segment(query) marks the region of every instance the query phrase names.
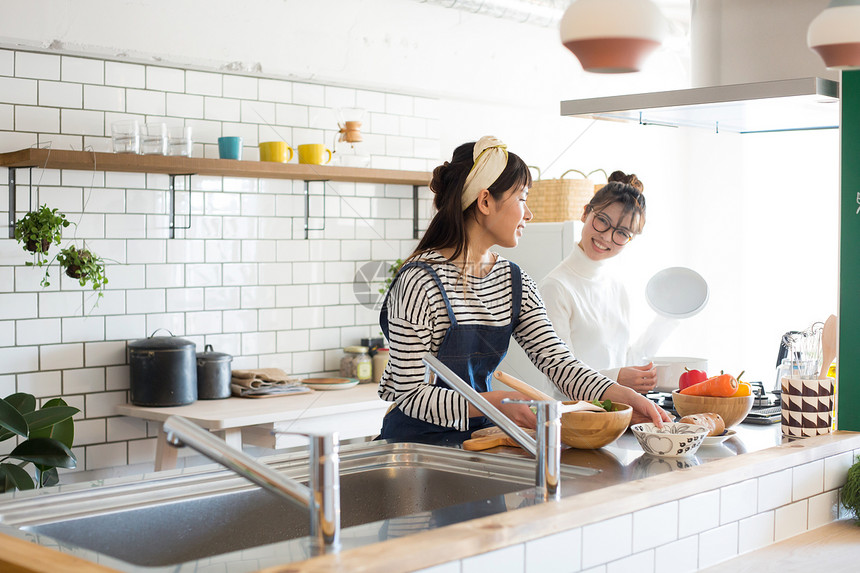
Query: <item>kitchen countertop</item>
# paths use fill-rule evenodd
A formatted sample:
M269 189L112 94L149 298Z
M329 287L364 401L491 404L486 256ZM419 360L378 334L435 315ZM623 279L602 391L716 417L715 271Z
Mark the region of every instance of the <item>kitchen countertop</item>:
M855 449L860 448L860 434L847 432L783 442L779 423L767 426L741 425L736 427L737 435L719 446L705 446L691 458L657 458L644 454L629 431L611 445L596 451L565 449L562 454L563 463L590 467L601 470L600 474L580 480L564 480L562 487L562 499L556 502L536 504L401 537L394 537L330 554L259 570L268 573L304 573L374 571L412 571L466 558L542 538L559 532L610 519L617 516L783 470ZM495 448L487 451L506 455L527 456L517 448ZM41 571L35 568L21 571Z

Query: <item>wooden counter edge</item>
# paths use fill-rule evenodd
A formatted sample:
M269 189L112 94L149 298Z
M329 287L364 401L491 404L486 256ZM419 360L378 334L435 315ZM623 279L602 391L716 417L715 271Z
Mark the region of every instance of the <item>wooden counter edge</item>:
M59 571L66 573L118 573L116 570L21 539L0 533L0 569L5 573L55 573Z

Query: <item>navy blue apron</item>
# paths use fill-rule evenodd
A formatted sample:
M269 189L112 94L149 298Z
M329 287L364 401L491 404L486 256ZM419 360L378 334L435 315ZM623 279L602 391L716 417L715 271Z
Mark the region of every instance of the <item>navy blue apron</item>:
M511 336L519 320L522 290L521 272L517 265L510 263L512 288L512 319L509 325L495 326L472 324L462 325L458 323L445 290L435 270L428 263L418 261L404 264L390 286L389 295L403 270L415 266L425 269L431 276L441 292L451 324L444 337L436 354L437 358L480 393L490 391L492 375L506 354ZM489 419L482 416L469 419L469 430L461 431L427 422L407 415L395 406L385 415L379 438L399 442L413 442L443 444L461 443L471 437L472 431L493 425ZM387 295L380 313L380 325L387 338L389 334ZM437 377L435 385L448 388L447 384Z

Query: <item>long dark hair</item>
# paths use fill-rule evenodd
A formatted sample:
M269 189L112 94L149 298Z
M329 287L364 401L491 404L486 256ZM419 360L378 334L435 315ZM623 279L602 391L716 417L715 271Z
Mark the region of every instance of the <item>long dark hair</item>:
M466 179L473 165L473 152L476 141L460 145L454 152L451 161L447 161L434 169L430 189L435 193L434 206L437 211L408 261L427 251L451 248L455 249L449 260L455 260L462 254L468 251L468 239L465 229L466 218L476 216L476 201L463 211L462 204L462 195ZM506 166L503 172L488 189L493 198L498 201L511 189L531 188L532 178L526 163L518 156L509 152Z
M607 184L595 193L590 202L586 205L585 210L586 215L590 212L598 212L603 210L613 203L621 203L623 210L623 219L630 215L633 223L633 230L640 234L645 226L646 206L644 192L644 185L635 174L626 174L621 171L614 171L609 175Z

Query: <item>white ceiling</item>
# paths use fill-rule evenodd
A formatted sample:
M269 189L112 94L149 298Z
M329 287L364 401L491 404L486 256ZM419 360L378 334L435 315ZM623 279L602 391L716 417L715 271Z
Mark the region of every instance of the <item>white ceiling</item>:
M566 8L571 4L572 0L413 0L418 2L475 13L513 20L529 24L547 26L556 26ZM690 0L651 0L658 6L669 21L673 28L685 30L689 27L690 5Z

